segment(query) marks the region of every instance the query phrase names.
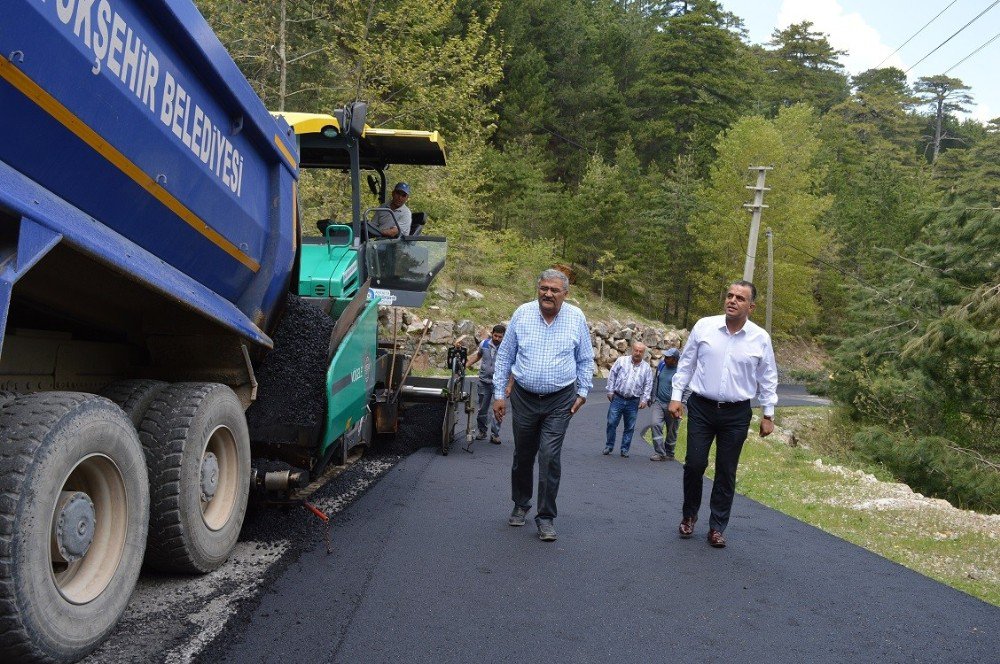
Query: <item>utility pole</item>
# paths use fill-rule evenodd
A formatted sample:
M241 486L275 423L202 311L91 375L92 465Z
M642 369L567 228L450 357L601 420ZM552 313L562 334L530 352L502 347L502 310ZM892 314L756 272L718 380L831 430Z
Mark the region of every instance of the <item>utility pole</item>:
M762 209L769 207L763 204L764 192L771 190L765 185L766 172L773 168L769 166L748 167L750 171L757 170L757 182L756 186L745 185L747 189L754 190L754 202L750 204L744 204L743 208L748 208L752 213L752 218L744 269L743 279L752 282L755 265L755 257Z
M769 227L766 232L768 251L768 278L765 315L765 330L770 334L771 330L774 281L773 250L773 233Z

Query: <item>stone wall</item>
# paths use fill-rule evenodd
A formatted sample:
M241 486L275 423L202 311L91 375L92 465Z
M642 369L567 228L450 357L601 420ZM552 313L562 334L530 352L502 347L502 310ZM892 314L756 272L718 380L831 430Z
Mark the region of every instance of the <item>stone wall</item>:
M470 353L477 347L480 341L490 335L493 324L481 325L469 320L436 320L422 319L403 308L398 308L395 316L399 327L396 331L397 341L407 354L412 354L424 329L425 325L429 324L429 329L414 364L415 370L432 369L446 369L447 348L457 342L469 349ZM613 363L623 354L629 354L632 341L640 341L648 347L647 356L654 367L659 362L665 349L681 347L688 334L687 330L679 330L670 326L659 327L645 326L633 321L622 322L612 319L588 321L595 358L595 376L605 377ZM380 339L392 341L393 333L393 309L381 306L379 315Z

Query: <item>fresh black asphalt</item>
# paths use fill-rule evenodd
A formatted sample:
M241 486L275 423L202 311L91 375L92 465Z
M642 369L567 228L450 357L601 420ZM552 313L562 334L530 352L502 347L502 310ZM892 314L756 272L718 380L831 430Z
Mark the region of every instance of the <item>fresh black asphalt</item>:
M477 440L470 455L456 446L446 458L428 447L408 457L334 521L331 554L320 544L283 570L256 606L202 657L203 661L254 662L719 662L997 662L1000 656L1000 610L748 499L737 495L725 550L712 549L706 544L707 494L694 539L680 540L676 533L680 506L682 465L648 461L649 446L636 439L630 459L602 455L606 403L599 389L572 421L564 448L556 543L540 543L532 526L508 527L511 441L507 422L501 447Z

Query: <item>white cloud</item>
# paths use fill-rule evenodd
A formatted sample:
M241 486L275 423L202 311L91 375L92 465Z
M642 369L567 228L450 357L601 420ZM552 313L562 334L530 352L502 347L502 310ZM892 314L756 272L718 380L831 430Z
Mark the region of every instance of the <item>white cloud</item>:
M874 67L893 51L894 47L884 44L878 31L856 12L847 13L837 0L784 0L778 13L777 26L781 30L792 24L808 20L814 24L813 30L827 34L832 47L849 53L840 60L850 74L855 74ZM906 66L897 54L893 56L881 66L895 66L905 70Z
M998 116L998 114L992 111L989 105L984 103L977 103L968 116L979 121L984 124Z

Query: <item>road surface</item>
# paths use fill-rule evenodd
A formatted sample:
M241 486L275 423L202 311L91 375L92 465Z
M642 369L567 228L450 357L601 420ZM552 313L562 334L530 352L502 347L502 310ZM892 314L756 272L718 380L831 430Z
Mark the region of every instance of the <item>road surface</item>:
M501 447L478 441L469 455L458 449L445 458L429 448L407 457L336 518L331 532L332 554L318 541L274 577L260 596L243 604L216 639L196 656L203 662L634 662L997 662L1000 651L1000 610L741 496L736 497L726 550L711 549L706 543L707 497L693 540L680 540L676 533L680 505L682 465L647 461L647 446L637 440L631 459L602 455L606 402L598 391L571 423L563 455L557 543L541 543L532 527L508 527L511 446L508 422Z

